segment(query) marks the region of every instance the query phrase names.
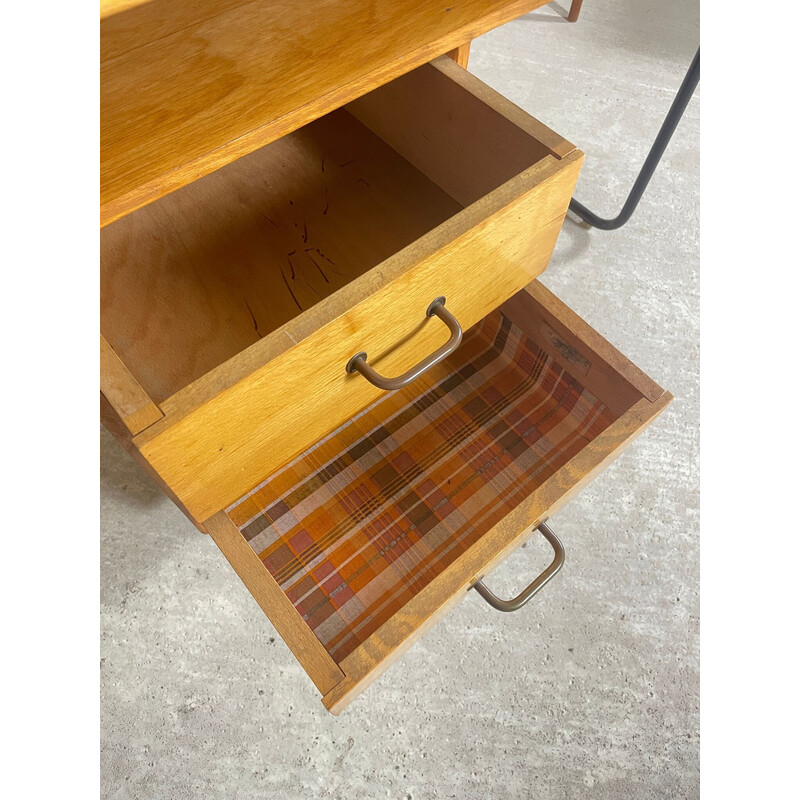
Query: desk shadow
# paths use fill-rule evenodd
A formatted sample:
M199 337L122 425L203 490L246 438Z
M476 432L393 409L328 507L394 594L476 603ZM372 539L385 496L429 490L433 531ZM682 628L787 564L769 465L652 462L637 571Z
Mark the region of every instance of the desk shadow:
M183 566L185 549L204 538L162 492L146 472L105 429L101 429L100 488L100 548L101 560L100 581L101 613L122 613L144 587L151 586L152 581L174 580L174 572L189 569ZM114 629L114 623L108 621L109 630ZM147 604L136 606L141 611Z
M592 227L586 223L579 217L568 211L551 260L550 267L556 267L560 264L577 260L587 252L591 244L591 235Z
M549 22L550 23L568 23L567 18L555 15L546 15L531 13L519 19L521 20L539 23Z
M101 500L114 500L135 509L151 508L166 499L160 489L145 471L105 429L100 429L100 478Z
M560 3L555 2L551 2L537 11L529 13L519 18L519 20L541 23L546 22L567 23L568 9L564 8Z

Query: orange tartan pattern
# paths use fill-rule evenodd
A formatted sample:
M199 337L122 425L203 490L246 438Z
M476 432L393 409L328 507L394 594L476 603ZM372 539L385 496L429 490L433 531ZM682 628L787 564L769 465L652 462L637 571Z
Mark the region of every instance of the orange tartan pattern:
M280 470L226 511L331 656L338 662L374 632L439 573L614 420L610 411L497 311L465 334L461 347L445 363L446 368L418 378L411 387L382 396L380 400Z

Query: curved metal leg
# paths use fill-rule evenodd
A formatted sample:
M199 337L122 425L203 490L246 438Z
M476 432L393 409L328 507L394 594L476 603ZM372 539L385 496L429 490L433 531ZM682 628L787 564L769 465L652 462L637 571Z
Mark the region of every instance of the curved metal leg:
M509 600L503 600L499 598L480 580L472 586L494 609L505 612L512 612L520 609L528 602L556 575L563 565L565 560L565 552L562 544L556 535L543 521L537 528L547 540L554 550L554 557L551 563L528 587L515 597Z
M700 48L694 58L639 174L621 211L614 219L601 218L573 197L568 208L593 227L603 230L613 230L621 227L630 219L658 165L674 132L678 125L699 82L700 72Z

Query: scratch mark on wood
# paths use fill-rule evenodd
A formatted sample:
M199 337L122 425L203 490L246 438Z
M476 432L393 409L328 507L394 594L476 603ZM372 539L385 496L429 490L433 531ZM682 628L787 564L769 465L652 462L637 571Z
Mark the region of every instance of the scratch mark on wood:
M347 166L355 161L355 159L351 159L347 161L340 164L340 168L346 167Z
M245 301L246 305L251 317L254 327L254 329L259 338L262 338L258 327L258 323L254 314L250 306L248 301Z
M335 265L335 262L328 257L318 248L305 248L305 252L315 252L322 258L332 265Z
M327 284L331 282L330 281L324 270L322 268L317 262L311 254L310 250L313 249L307 249L306 252L308 257L320 273Z
M323 259L331 265L330 271L335 274L350 280L354 277L350 274L339 270L335 268L336 266L335 262L324 254L319 248L305 248L305 252L308 254L315 252Z
M285 285L287 289L290 293L294 302L300 311L304 310L303 309L290 285L282 268L281 269L281 274Z
M369 187L370 185L368 181L365 178L361 177L357 180L361 183Z
M323 215L327 215L329 208L328 192L328 188L327 186L324 188L325 206L323 210Z
M304 243L307 243L308 239L308 235L306 222L304 220L303 229L303 233L302 237Z

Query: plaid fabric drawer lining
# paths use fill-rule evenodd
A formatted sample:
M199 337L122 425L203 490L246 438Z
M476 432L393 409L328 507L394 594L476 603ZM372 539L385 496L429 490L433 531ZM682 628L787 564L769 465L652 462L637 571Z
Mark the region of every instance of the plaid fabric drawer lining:
M341 661L426 585L613 421L613 414L505 317L496 311L466 333L459 349L437 369L417 379L411 387L382 396L377 402L270 477L226 511L333 659Z

